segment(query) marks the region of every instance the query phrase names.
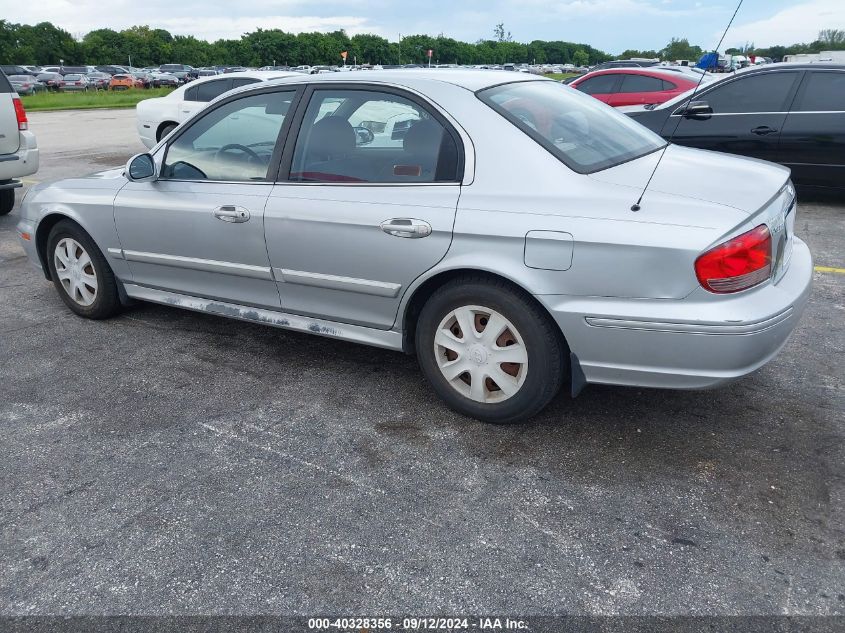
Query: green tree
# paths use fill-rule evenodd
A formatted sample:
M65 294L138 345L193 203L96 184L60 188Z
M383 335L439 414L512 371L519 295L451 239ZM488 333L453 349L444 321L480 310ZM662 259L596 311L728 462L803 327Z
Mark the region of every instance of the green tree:
M589 62L589 56L587 52L582 48L578 48L572 55L572 63L578 66L586 66Z
M699 46L695 45L690 45L688 40L685 38L680 39L672 38L669 44L660 52L660 56L664 59L669 61L682 60L696 60L700 58L703 52Z
M498 23L494 28L494 35L495 41L500 42L512 42L512 36L510 31L505 32L504 23Z
M845 45L845 30L837 29L824 29L819 32L818 37L818 41L831 48L839 47Z

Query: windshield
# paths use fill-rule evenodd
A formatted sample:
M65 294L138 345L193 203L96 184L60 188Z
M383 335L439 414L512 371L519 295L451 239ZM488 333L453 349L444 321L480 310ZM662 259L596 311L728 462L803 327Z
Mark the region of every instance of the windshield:
M495 86L477 93L480 99L502 115L577 173L591 173L635 159L664 147L666 143L661 137L594 98L553 81L526 81Z

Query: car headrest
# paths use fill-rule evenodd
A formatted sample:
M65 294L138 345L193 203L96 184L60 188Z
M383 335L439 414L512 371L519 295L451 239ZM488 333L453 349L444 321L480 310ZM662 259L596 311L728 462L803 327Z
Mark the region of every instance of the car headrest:
M334 157L342 156L351 152L356 147L356 134L351 124L346 120L340 117L328 116L316 122L312 127L308 140L308 152L309 160L329 160Z
M406 133L403 139L403 148L408 153L418 155L426 155L431 157L435 157L439 154L443 131L442 126L431 120L420 120L415 122Z

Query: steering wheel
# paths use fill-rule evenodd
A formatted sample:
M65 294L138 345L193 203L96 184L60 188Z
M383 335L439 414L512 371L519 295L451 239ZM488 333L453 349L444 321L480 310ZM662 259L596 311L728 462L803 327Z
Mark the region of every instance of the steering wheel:
M214 157L215 161L219 160L223 154L229 151L237 150L243 152L250 158L260 162L261 160L260 156L253 150L245 145L233 143L234 144L228 144L222 147L216 152Z

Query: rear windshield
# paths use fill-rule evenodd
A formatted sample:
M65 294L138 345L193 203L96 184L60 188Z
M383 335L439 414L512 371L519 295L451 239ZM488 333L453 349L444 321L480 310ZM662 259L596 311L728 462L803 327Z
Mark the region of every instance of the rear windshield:
M82 76L78 74L69 74L65 75L65 80L77 81L82 79Z
M573 170L583 174L596 172L646 155L664 147L667 143L658 135L592 97L553 81L527 81L504 84L480 91L476 94L482 101L495 110Z
M27 75L14 75L9 77L10 81L19 82L30 82L34 80L33 76Z

